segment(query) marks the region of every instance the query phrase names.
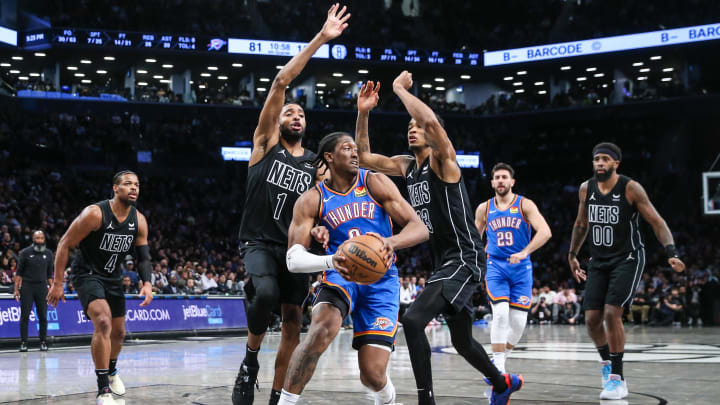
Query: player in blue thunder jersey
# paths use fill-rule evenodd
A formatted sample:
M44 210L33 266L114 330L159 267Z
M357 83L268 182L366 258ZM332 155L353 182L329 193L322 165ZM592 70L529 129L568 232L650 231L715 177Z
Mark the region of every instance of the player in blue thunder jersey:
M385 371L394 343L398 320L399 300L399 285L397 269L392 263L394 250L413 246L428 240L429 232L414 210L387 176L360 169L357 148L352 136L342 131L325 136L321 142L315 165L323 163L331 171L329 179L301 195L294 207L293 219L289 229L287 264L289 271L297 273L324 271L324 282L314 302L311 326L307 338L293 351L279 404L294 404L311 377L320 356L336 336L346 315L351 313L354 324L353 348L357 349L361 382L375 393L375 405L390 404L395 402L395 390ZM359 285L349 280L349 273L344 266L345 258L336 252L339 246L348 239L364 234L372 234L383 241L383 252L389 268L381 280L369 285ZM328 256L317 256L306 251L317 229L322 229ZM397 224L404 227L398 234L393 235L391 218Z
M497 163L491 172L491 183L495 193L495 197L479 205L476 211L476 226L481 233L486 229L487 240L486 251L487 255L486 290L492 306L493 314L491 329L491 340L493 351L493 362L501 372L505 373L505 360L522 336L530 307L533 279L530 254L544 245L551 237L550 228L533 201L511 191L515 183L513 167L504 163ZM537 232L531 239L533 227Z

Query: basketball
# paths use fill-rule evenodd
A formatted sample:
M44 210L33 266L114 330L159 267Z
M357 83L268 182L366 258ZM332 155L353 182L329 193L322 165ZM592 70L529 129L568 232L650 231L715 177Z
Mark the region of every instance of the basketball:
M382 252L383 242L376 237L369 235L361 235L345 241L338 250L346 259L345 266L349 271L353 282L364 285L373 284L382 278L385 274L387 270Z

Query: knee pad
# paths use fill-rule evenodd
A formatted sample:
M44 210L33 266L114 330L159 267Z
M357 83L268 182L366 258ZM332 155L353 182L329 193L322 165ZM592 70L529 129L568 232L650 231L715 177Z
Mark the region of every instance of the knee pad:
M511 308L509 316L510 330L507 339L507 343L513 346L517 345L522 336L527 320L527 312L513 309Z
M270 324L272 311L279 306L279 302L280 296L278 283L276 278L268 276L261 276L257 277L253 276L252 281L254 292L254 297L248 302L247 311L248 328L251 333L258 335L264 333Z
M493 315L491 329L491 344L506 344L508 341L508 337L510 326L510 310L508 302L501 302L492 304Z

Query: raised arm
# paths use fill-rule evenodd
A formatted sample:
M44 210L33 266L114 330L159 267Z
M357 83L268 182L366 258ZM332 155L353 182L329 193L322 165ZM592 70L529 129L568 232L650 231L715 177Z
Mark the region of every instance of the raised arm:
M138 212L138 233L136 241L136 245L138 254L138 272L139 276L142 281L142 286L138 294L140 296L144 297L144 299L140 306L146 306L151 302L153 297L151 279L152 268L151 259L147 236L148 238L149 229L147 221L144 215Z
M250 167L260 161L266 154L269 149L279 142L280 135L279 124L279 116L285 101L285 93L289 85L301 72L311 58L320 47L329 41L339 36L348 25L347 22L350 17L350 13L346 14L347 6L340 8L338 2L329 9L327 19L320 32L316 34L309 44L296 55L278 72L272 84L260 115L258 125L253 136L253 149L249 163Z
M371 153L368 130L369 112L376 106L379 99L378 93L380 88L379 81L376 86L372 81L368 81L363 85L358 96L358 113L356 127L355 141L358 147L359 161L361 166L390 176L405 176L407 169L412 162L414 158L407 155L401 155L389 157L379 154Z
M385 175L377 173L369 173L368 178L369 188L373 196L383 207L395 223L403 227L401 231L391 237L386 239L389 246L393 250L401 249L411 247L421 243L429 239L429 233L427 228L417 215L415 211L412 207L402 196L395 184Z
M658 240L665 249L669 264L675 271L680 272L685 269L685 264L678 258L678 254L674 244L674 238L665 220L659 214L651 202L644 188L637 181L630 181L626 187L626 195L630 203L636 206L638 211L645 221L650 224Z
M73 221L68 229L59 241L55 257L55 280L53 286L48 295L48 303L56 308L59 300L64 300L63 284L65 271L67 265L69 254L69 249L78 246L80 242L92 232L100 228L102 224L102 213L100 207L96 205L92 205L85 208L77 218Z
M552 234L549 226L536 205L532 200L525 198L521 200L521 208L524 216L536 232L527 246L519 252L512 255L509 259L510 264L516 264L541 247L551 238Z
M586 180L580 187L579 192L579 200L578 213L573 227L569 252L568 253L568 260L573 276L576 280L579 283L587 278L585 270L580 268L580 264L577 258L578 253L587 236L589 222L585 205L588 184Z
M475 223L476 227L481 235L484 235L486 226L487 216L487 210L488 210L487 206L488 202L486 201L479 205L476 209L475 214Z
M432 150L431 166L436 173L443 181L453 183L459 181L461 177L461 172L456 160L456 155L455 150L445 130L430 107L408 91L413 83L411 73L404 71L393 81L393 90L400 99L411 116L418 124L424 130L426 141Z

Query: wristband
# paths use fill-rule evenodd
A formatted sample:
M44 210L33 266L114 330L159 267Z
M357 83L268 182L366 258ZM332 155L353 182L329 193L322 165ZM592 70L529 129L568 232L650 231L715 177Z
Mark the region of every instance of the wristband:
M670 258L677 258L679 257L678 252L674 244L670 244L665 246L665 252L667 257Z

